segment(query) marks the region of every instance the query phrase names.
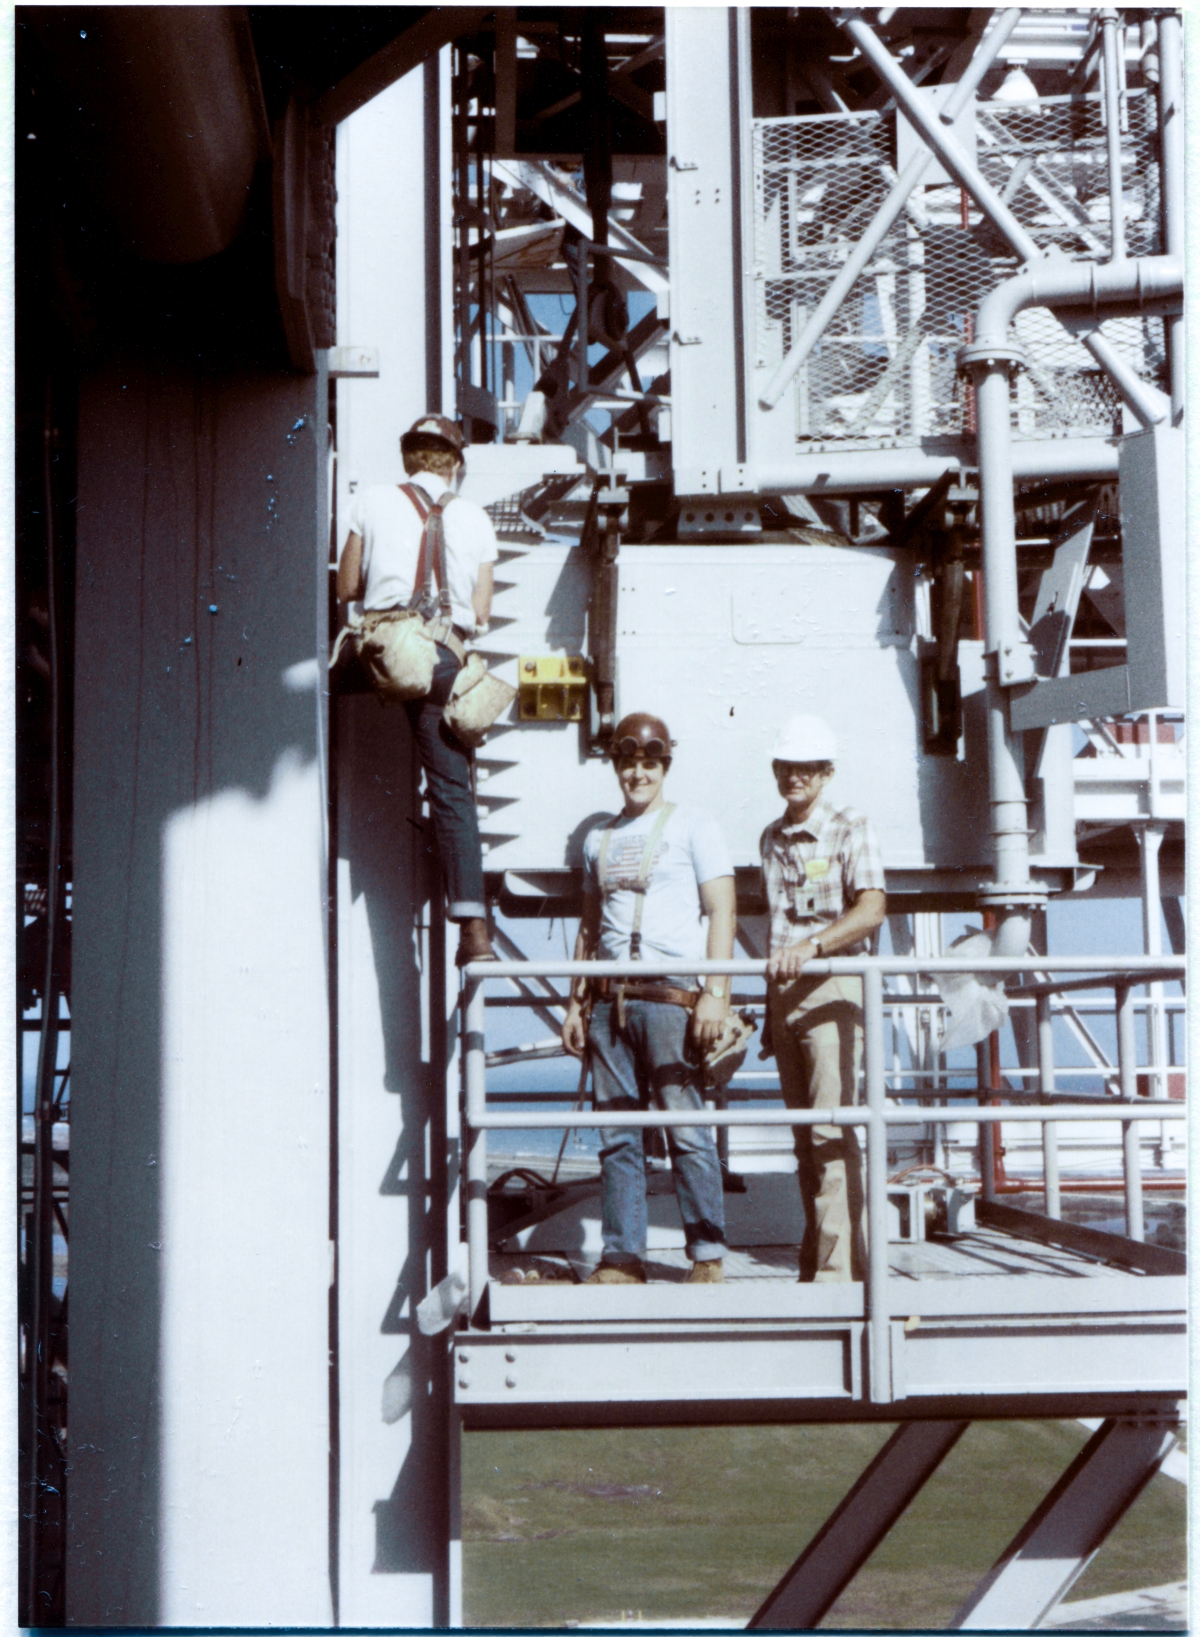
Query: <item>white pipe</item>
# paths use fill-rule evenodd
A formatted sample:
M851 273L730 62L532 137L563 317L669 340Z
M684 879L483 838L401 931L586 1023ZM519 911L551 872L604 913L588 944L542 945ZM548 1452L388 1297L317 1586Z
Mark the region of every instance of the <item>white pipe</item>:
M829 451L764 461L746 469L739 468L728 492L752 491L765 494L812 493L831 495L897 488L930 486L951 467L960 474L978 467L977 447L974 438L938 441L936 452L925 446L888 450ZM1013 475L1018 482L1060 478L1102 480L1116 477L1118 470L1117 444L1101 438L1066 438L1019 441L1012 448Z
M1138 1103L1136 1083L1136 1038L1130 985L1118 984L1115 991L1117 1019L1117 1038L1121 1096L1127 1107ZM1140 1138L1137 1124L1131 1119L1125 1125L1123 1133L1123 1165L1125 1185L1125 1212L1127 1237L1137 1241L1144 1241L1144 1222L1140 1157Z
M474 1322L487 1286L489 1271L487 1185L487 1134L485 1042L486 1019L484 983L472 975L467 981L463 1012L466 1095L467 1185L467 1229L469 1272L469 1319Z
M1168 255L1183 256L1185 232L1184 115L1183 103L1181 18L1176 12L1159 17L1158 50L1160 68L1159 89L1159 110L1164 248ZM1183 415L1186 368L1183 318L1167 318L1166 329L1173 423L1179 425Z
M806 963L805 974L824 976L861 975L874 967L884 974L987 972L993 976L1031 972L1058 974L1097 974L1097 986L1103 973L1111 983L1119 976L1163 972L1183 976L1187 963L1186 956L1166 955L1156 960L1143 956L1072 955L989 958L954 956L927 957L890 955L883 957L831 957ZM624 976L715 975L762 976L766 970L766 959L731 958L722 960L613 960L581 961L564 958L546 960L499 960L469 963L463 970L467 979L568 976Z
M1036 996L1039 1092L1045 1097L1052 1100L1055 1093L1055 1079L1052 1001L1049 995ZM1061 1218L1061 1197L1057 1132L1057 1122L1046 1122L1042 1129L1043 1159L1046 1215L1053 1219Z
M1110 260L1114 263L1124 262L1126 254L1123 193L1121 125L1121 93L1118 55L1119 45L1118 34L1119 22L1115 11L1107 10L1103 13L1104 107L1106 130L1110 209Z
M990 794L995 865L995 884L980 897L1001 906L1041 896L1030 880L1023 751L1009 725L1005 662L1019 654L1023 642L1017 600L1017 561L1009 383L1009 369L1018 356L1009 348L1008 327L1019 311L1030 306L1102 305L1125 299L1140 304L1149 299L1174 296L1182 291L1182 265L1178 258L1165 257L1107 264L1040 261L1030 265L992 291L978 307L975 342L962 353L973 374L976 389L986 631L985 651L990 657L987 684Z
M1150 823L1137 828L1141 862L1142 884L1143 946L1147 956L1162 957L1162 922L1159 854L1166 828L1163 823ZM1167 1051L1163 987L1161 980L1149 983L1146 1016L1149 1067L1151 1072L1151 1092L1159 1096L1167 1096L1169 1082L1169 1055ZM1152 757L1158 724L1156 713L1149 713Z
M797 341L772 375L758 400L764 409L773 409L824 333L843 300L901 212L935 156L929 147L912 155L847 260L812 313ZM1006 10L981 42L965 74L952 91L941 117L951 125L968 103L1020 19L1020 7Z
M1189 1112L1179 1100L1136 1098L1136 1107L1111 1096L1088 1104L1074 1099L1061 1105L1008 1105L973 1108L957 1104L941 1111L955 1124L1076 1122L1110 1120L1131 1124L1150 1118L1185 1122ZM527 1130L674 1127L697 1123L695 1111L567 1111L559 1113L493 1111L479 1117L479 1130ZM870 1122L869 1110L859 1107L821 1110L774 1109L732 1110L704 1109L704 1124L711 1126L797 1126L810 1125L867 1126ZM882 1118L886 1124L909 1126L920 1122L920 1111L911 1107L885 1109ZM960 1091L951 1087L947 1095L958 1098Z
M868 1246L867 1313L870 1339L869 1348L870 1397L873 1403L889 1403L892 1397L888 1287L888 1233L886 1093L884 1055L882 974L877 966L864 973L864 1071L869 1122L867 1132L867 1226Z

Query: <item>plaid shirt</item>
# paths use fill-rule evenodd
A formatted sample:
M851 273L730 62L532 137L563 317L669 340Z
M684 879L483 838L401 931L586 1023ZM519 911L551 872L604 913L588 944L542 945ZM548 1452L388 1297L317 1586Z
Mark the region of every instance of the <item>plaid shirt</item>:
M885 890L885 876L877 837L869 819L850 810L837 810L821 798L805 823L788 824L786 812L764 830L760 843L763 879L770 913L770 952L793 943L840 918L866 889ZM869 952L869 939L837 953L847 955Z

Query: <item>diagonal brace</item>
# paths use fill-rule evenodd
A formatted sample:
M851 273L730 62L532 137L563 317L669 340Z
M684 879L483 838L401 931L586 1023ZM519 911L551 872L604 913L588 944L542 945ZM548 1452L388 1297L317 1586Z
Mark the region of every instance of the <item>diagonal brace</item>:
M966 1430L968 1421L915 1421L902 1424L872 1461L799 1558L748 1623L748 1629L806 1630L816 1626Z
M1157 1416L1107 1419L1026 1523L954 1619L950 1629L1026 1630L1035 1628L1077 1580L1094 1555L1175 1446L1177 1421L1173 1410Z

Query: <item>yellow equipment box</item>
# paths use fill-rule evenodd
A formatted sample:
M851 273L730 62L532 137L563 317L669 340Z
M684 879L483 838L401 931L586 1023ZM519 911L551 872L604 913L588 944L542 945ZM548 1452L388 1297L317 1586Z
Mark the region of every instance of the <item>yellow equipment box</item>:
M580 656L521 656L518 665L519 693L519 716L522 721L578 721L582 720L588 679L585 659Z

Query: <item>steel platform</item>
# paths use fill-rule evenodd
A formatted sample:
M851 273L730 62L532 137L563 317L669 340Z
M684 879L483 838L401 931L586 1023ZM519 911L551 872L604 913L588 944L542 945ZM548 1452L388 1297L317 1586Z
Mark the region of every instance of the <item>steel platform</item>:
M798 1283L795 1246L731 1247L724 1285L689 1285L683 1251L651 1251L646 1286L590 1286L578 1282L588 1265L562 1256L492 1255L485 1324L459 1333L455 1348L455 1397L467 1427L727 1419L807 1420L1131 1414L1182 1398L1186 1390L1186 1274L1182 1254L990 1203L977 1230L955 1238L889 1246L888 1303L892 1397L885 1403L871 1401L864 1285Z

